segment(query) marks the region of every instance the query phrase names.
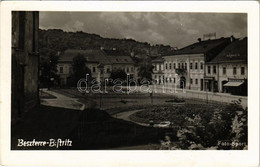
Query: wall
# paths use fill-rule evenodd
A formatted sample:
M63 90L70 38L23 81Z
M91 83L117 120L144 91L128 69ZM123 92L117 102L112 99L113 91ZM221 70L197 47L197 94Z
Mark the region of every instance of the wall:
M246 63L222 63L220 64L208 64L206 67L206 75L209 77L214 77L214 78L218 83L218 92L223 92L223 81L228 81L228 78L237 79L247 79L248 74L248 70L247 65ZM217 69L215 75L213 72L213 66L216 66ZM233 73L233 67L236 67L237 71L235 75ZM244 75L241 74L241 67L244 67L245 71L244 70ZM211 68L211 73L209 74L207 69L208 67L209 65ZM227 68L226 69L226 74L223 73L223 67Z
M202 54L191 54L189 55L182 55L166 56L164 57L165 61L164 64L165 68L164 72L165 80L169 81L165 84L167 85L171 85L170 79L170 77L172 81L174 81L174 77L179 89L180 87L180 81L181 83L180 76L176 73L175 69L178 69L180 63L180 68L182 68L182 66L186 69L186 73L182 76L185 77L186 81L186 87L187 89L196 90L201 90L201 79L204 79L204 70L205 66L204 61L204 55ZM195 69L195 63L197 63L197 69ZM192 64L192 70L190 67L191 62ZM201 64L202 63L203 67L201 70ZM197 85L196 83L196 78L198 81ZM166 63L167 65L167 70L166 67ZM192 85L191 82L191 78L192 80ZM170 65L171 63L171 67L170 69Z
M38 90L38 66L39 62L38 47L38 38L39 16L39 12L12 12L12 120L14 121L21 117L23 113L29 110L34 107L39 103Z

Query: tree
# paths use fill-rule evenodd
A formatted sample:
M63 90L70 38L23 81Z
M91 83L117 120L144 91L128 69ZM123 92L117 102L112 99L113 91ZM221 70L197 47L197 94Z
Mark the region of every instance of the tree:
M91 70L87 67L86 66L87 61L86 60L84 56L80 54L77 55L77 56L73 58L72 66L73 72L71 78L72 76L72 84L76 85L79 80L83 78L86 78L86 74L89 74L90 79L91 77Z
M111 76L111 79L116 80L116 79L125 80L127 79L127 75L125 71L121 69L116 69L118 70L112 70L111 74L110 78Z
M141 80L143 79L152 80L153 68L154 68L151 62L150 58L145 58L147 59L142 59L144 60L140 63L139 67L139 71L138 74Z
M42 50L40 53L41 57L40 58L40 73L39 80L42 87L48 86L46 87L50 88L56 82L59 80L59 76L55 73L57 73L57 68L58 56L56 56L55 52L51 50Z

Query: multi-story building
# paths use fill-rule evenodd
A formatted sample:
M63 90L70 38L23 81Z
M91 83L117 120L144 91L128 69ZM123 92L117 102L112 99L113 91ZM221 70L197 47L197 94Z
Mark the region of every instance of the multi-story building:
M177 88L184 88L194 90L205 90L205 83L207 79L205 76L205 63L210 61L228 45L229 45L231 41L232 36L231 38L223 38L211 40L206 40L202 41L199 37L198 42L183 48L176 51L170 55L163 56L164 62L163 66L165 67L162 72L164 75L166 85L173 84L177 84Z
M156 58L157 59L152 60L152 65L154 66L153 70L152 79L155 84L160 84L164 83L164 59L160 56Z
M12 14L12 80L11 103L12 109L11 118L12 122L14 122L21 117L23 113L29 110L37 105L39 101L38 92L39 92L38 81L38 66L39 62L38 47L38 40L39 18L39 13L35 12L14 11Z
M235 40L221 52L212 60L206 63L206 77L210 79L210 81L208 85L209 89L213 89L218 92L229 93L237 95L247 95L247 42L247 38L245 38L241 40Z
M60 55L57 67L58 67L58 69L57 73L60 77L60 85L62 86L67 85L73 71L72 64L74 56L75 57L79 55L81 55L85 57L86 61L86 66L90 69L92 78L96 79L98 81L104 77L105 78L109 77L112 69L111 64L109 60L105 54L100 50L91 50L93 49L87 50L69 49ZM99 67L100 63L104 66L102 70Z
M91 77L97 81L99 82L105 78L109 78L111 74L112 70L123 69L126 73L127 74L135 76L135 65L131 57L130 56L120 55L111 54L112 52L113 51L95 50L91 49L87 50L81 50L69 49L64 52L59 58L58 65L57 64L58 70L57 74L60 76L60 82L61 86L67 85L70 77L73 71L72 70L72 66L73 58L78 55L83 55L86 59L86 65L91 71Z
M114 49L112 50L103 50L103 51L109 60L110 63L113 70L121 69L125 71L125 72L131 76L131 78L134 77L136 78L137 76L135 68L135 64L132 59L130 55L125 55L127 54L119 50Z

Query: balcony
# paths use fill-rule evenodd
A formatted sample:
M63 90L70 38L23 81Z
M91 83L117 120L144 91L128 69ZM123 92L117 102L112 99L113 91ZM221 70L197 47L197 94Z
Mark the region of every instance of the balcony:
M180 76L182 76L186 74L187 72L187 70L183 68L178 68L174 70L176 71L175 72Z

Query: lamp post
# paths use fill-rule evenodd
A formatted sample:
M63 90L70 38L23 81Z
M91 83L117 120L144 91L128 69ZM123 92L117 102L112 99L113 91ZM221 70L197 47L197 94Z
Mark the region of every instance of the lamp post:
M101 74L102 74L104 78L104 64L100 63L101 64L98 64L97 68L98 68L100 73L99 78L101 91L100 89L100 110L101 110L102 96L102 91L101 93L102 87L102 79Z

